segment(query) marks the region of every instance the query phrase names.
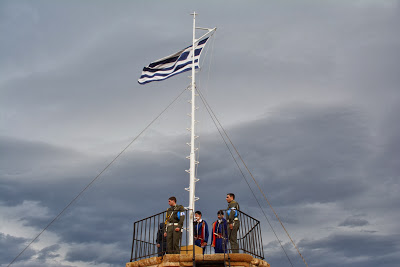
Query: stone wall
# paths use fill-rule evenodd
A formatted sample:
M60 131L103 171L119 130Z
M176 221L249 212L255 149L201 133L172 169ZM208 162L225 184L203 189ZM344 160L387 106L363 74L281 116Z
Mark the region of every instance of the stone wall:
M155 257L127 263L125 267L161 267L165 266L172 267L188 267L193 266L193 255L187 254L167 254L163 257ZM266 261L254 258L250 255L246 254L237 253L233 254L230 254L230 266L241 267L271 267ZM196 265L203 267L218 266L224 266L224 260L226 266L229 266L228 255L226 254L196 254L195 259Z

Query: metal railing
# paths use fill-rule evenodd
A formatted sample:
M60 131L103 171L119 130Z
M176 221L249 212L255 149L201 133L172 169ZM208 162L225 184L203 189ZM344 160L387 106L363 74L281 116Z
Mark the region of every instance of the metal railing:
M131 256L131 262L147 258L166 255L167 251L167 246L166 237L163 236L165 227L163 224L165 223L165 211L164 211L138 221L134 222L133 227L133 236ZM238 211L238 217L240 224L237 235L237 239L239 247L239 252L249 254L260 259L264 259L264 255L260 222L256 219L241 211ZM188 240L189 236L187 233L189 228L188 225L188 220L185 219L180 242L180 248L189 244ZM211 247L212 223L208 223L209 237L208 244L204 251L205 254L215 254L214 249ZM229 244L227 233L223 233L224 238L222 242L226 242L227 246L224 252L229 255L232 251ZM175 232L174 233L179 234L179 232Z

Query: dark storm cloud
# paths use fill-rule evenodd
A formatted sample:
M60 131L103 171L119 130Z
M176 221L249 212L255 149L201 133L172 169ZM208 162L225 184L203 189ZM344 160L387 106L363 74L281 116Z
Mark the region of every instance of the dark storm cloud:
M105 263L110 264L113 266L120 266L124 264L129 261L130 256L124 251L119 249L118 252L107 247L94 244L90 245L79 246L79 245L69 251L66 256L66 260L73 262L81 261L90 264L94 264Z
M355 227L368 225L370 223L365 219L361 218L358 216L352 216L347 218L342 222L338 225L341 226Z
M56 252L60 249L60 245L59 244L56 244L49 246L42 249L38 252L38 256L37 259L40 260L50 259L55 258L60 256L60 254L56 254Z
M32 141L17 139L12 137L0 136L0 149L6 153L0 153L0 162L3 172L7 172L9 174L18 174L31 171L45 162L49 162L53 163L57 161L60 162L68 158L78 157L78 153L70 149L58 147L42 142Z
M362 121L357 112L340 107L322 108L324 107L306 108L300 106L278 111L279 120L268 117L227 129L240 152L262 186L267 193L272 192L272 197L277 205L296 205L300 202L320 203L342 200L365 192L365 185L357 183L359 165L366 161L363 156L368 149L369 136L365 134ZM121 249L129 247L131 243L132 222L163 210L166 206L166 199L171 195L177 195L179 203L186 203L187 196L183 190L188 184L186 172L188 161L182 156L176 156L176 149L186 156L184 144L186 137L172 138L164 137L164 143L160 147L160 152L153 151L133 150L126 153L57 221L48 229L58 234L62 241L72 244L108 244ZM218 134L213 133L208 135L203 135L202 140L199 176L202 180L197 185L197 193L201 198L197 205L205 214L210 223L215 219L213 207L225 208L224 196L228 191L236 192L243 210L257 205L254 200ZM42 205L50 208L50 214L57 214L79 190L79 185L69 185L77 179L74 172L71 180L44 186L48 179L35 186L34 182L26 184L8 183L14 189L6 196L9 201L13 199L39 201ZM26 216L22 218L26 225L35 227L38 231L46 225L49 217L32 217ZM99 254L94 250L85 256L75 249L68 254L68 259L76 261L82 260L93 261ZM10 142L8 149L15 151L17 158L24 158L22 150L13 149L13 144L19 148L19 142ZM64 156L64 150L50 150L53 158L57 159ZM36 149L40 151L49 145L38 143ZM62 192L55 199L49 192ZM100 166L98 162L94 163L86 159L90 166ZM79 166L86 174L90 172L86 166ZM80 182L81 187L90 181L90 176L86 175L86 183ZM331 193L332 186L344 188ZM354 175L351 179L339 179L344 172L348 178ZM264 172L268 173L268 181L264 180ZM350 220L336 222L350 224ZM40 163L40 152L35 160ZM295 223L296 219L291 218L288 222ZM242 140L241 136L247 136L246 141ZM49 157L44 153L44 161ZM361 223L353 220L353 224Z
M48 199L53 199L56 195L58 200L62 200L65 193L70 195L74 188L80 188L84 184L78 179L85 176L83 167L88 168L91 163L87 159L83 154L67 148L58 147L41 142L28 141L7 137L0 137L0 146L3 152L0 156L0 164L2 171L0 178L1 201L10 205L15 205L19 204L25 200L33 200L40 201ZM49 204L53 201L47 201Z
M207 92L212 100L223 103L216 108L233 141L285 224L315 229L315 235L298 243L310 265L328 267L340 264L348 266L397 266L398 236L383 233L376 219L388 217L388 231L398 232L397 217L400 200L398 189L400 127L398 123L398 38L399 2L320 3L313 1L271 3L258 1L246 4L238 16L237 5L211 1L205 4L158 2L95 2L2 1L0 11L1 100L0 177L0 202L3 207L24 207L34 202L32 213L22 214L18 221L40 232L116 155L108 151L96 156L85 148L128 139L144 127L177 91L170 92L187 83L187 75L143 87L136 84L141 68L152 60L165 56L185 46L191 37L191 16L185 15L197 9L200 27L218 26L210 85L212 89ZM16 266L61 266L62 244L72 245L65 258L77 264L107 263L121 267L130 257L132 222L164 210L169 196L176 195L180 204L187 203L188 161L184 158L188 153L188 137L178 134L174 137L152 132L125 153L48 230L60 238L60 246L50 245L37 252L40 262L34 261ZM201 200L195 203L210 224L216 217L216 210L226 207L225 193L235 192L244 211L262 218L250 191L217 133L207 128L207 134L200 133L200 161L196 194ZM278 243L267 244L267 259L273 266L288 265ZM0 240L10 253L17 255L26 240L2 234ZM322 226L323 216L311 207L326 203L327 215L336 208L331 224ZM263 207L267 207L250 177L245 175ZM318 230L325 226L334 233L324 238L318 237ZM291 257L298 259L290 244L285 244ZM337 228L360 232L345 234L336 232ZM162 121L172 126L183 118ZM301 224L304 217L312 217L306 226ZM24 259L30 258L35 251L29 249ZM10 259L0 248L1 259ZM164 10L168 8L174 10L174 16ZM127 131L125 136L115 134Z
M164 209L166 203L158 203L160 196L166 199L177 183L185 183L182 187L186 186L186 176L184 171L186 160L183 156L179 161L173 153L135 152L125 155L101 177L93 187L86 191L87 197L83 196L79 203L84 206L81 211L77 208L78 212L91 216L83 218L87 223L88 229L92 227L93 221L104 219L105 227L111 231L116 231L112 225L116 219L124 219L132 220L132 214L145 214L149 212L158 212ZM91 166L98 166L102 167L96 159L80 161L78 166L72 161L82 172L87 173L92 172L92 176L78 174L76 170L53 174L52 169L61 164L64 170L68 170L71 156L62 149L58 149L46 144L33 142L28 144L35 147L36 154L32 155L26 142L19 142L15 140L9 143L3 148L11 151L10 155L22 161L33 161L32 168L36 165L41 165L41 174L47 173L39 180L25 180L24 177L31 177L38 174L30 172L20 174L16 178L12 179L13 168L9 172L7 163L17 162L18 161L2 161L3 177L1 177L2 185L2 198L3 204L16 205L28 200L38 202L42 205L50 208L50 216L56 214L94 178L101 168ZM50 217L36 217L27 215L21 218L28 226L43 227ZM138 203L142 203L146 195L146 208L138 208ZM99 208L99 213L90 214L92 206ZM154 199L148 198L148 194L141 195L140 192L149 192L154 195ZM51 175L57 175L57 183L54 183ZM76 159L81 155L72 153L72 158ZM103 235L99 238L106 240L108 236ZM57 159L64 158L62 165ZM65 234L73 239L74 234ZM164 188L165 192L160 192L159 188ZM26 146L26 150L18 149ZM176 165L180 161L183 166ZM80 232L78 236L86 236ZM89 229L87 235L91 235ZM148 184L150 180L153 184ZM155 183L159 187L154 187ZM172 184L173 179L176 183Z
M0 233L0 264L8 264L25 248L26 244L26 242L31 240L29 240L24 238L17 237L2 233ZM28 248L25 252L18 260L19 261L25 261L29 260L32 256L36 254L36 251L30 248Z
M347 218L346 220L339 224L339 226L347 226L351 227L364 226L369 224L369 222L367 220L358 218Z
M381 235L374 233L365 233L359 232L341 233L339 232L317 240L302 240L298 243L298 247L305 258L309 265L318 266L336 266L340 261L342 265L354 267L362 267L360 266L370 267L378 265L388 267L396 266L400 257L397 254L399 247L398 235ZM278 245L277 241L273 241L265 246L266 258L267 262L274 266L285 266L290 264L282 250ZM283 243L285 249L288 254L289 258L295 266L304 264L301 258L291 243Z
M327 202L348 197L365 190L365 185L359 182L360 178L357 173L358 168L363 166L365 159L365 154L368 149L368 136L358 113L344 107L320 108L301 107L301 105L287 110L278 110L273 118L265 118L258 121L250 122L234 129L230 129L232 133L232 140L237 140L236 145L242 156L252 169L254 174L262 185L277 203L316 202ZM331 190L335 187L339 190Z
M381 266L394 266L394 260L400 257L395 255L399 248L399 238L398 234L392 235L366 234L367 233L360 234L356 233L350 234L338 234L332 235L320 240L312 241L303 241L299 243L299 246L303 246L306 250L317 251L319 250L326 254L336 255L345 260L345 262L349 261L349 266L369 266L374 266L378 261L382 261ZM350 263L353 258L354 263Z
M299 108L291 111L282 111L279 121L266 118L231 129L233 140L239 136L248 136L247 140L236 144L246 162L250 162L253 173L267 192L271 192L275 203L283 204L305 202L328 202L349 197L365 190L364 185L357 181L357 166L364 163L364 155L367 148L368 139L356 113L349 111L342 112L342 108L332 109L318 109L313 112ZM187 168L187 162L183 157L177 158L173 153L139 152L132 151L124 156L98 182L88 193L94 200L88 199L91 205L96 203L109 210L132 200L140 202L144 196L140 194L132 194L132 190L142 187L142 192L150 192L156 199L160 194L154 186L165 189L161 193L167 199L169 192L177 191L171 188L178 186L187 187L186 174L182 171ZM200 171L199 176L202 180L198 185L199 194L209 192L208 183L222 188L223 192L213 194L205 201L209 203L222 199L221 195L234 190L233 185L227 185L229 180L234 178L236 182L244 182L219 136L214 133L212 137L204 136L202 142ZM146 197L147 210L157 211L159 200ZM181 139L170 139L167 146L171 151L185 142ZM105 187L121 199L115 203L110 195L105 194ZM32 200L44 202L43 193L39 191ZM100 190L104 199L95 196L92 190ZM28 191L42 190L38 187L31 184ZM29 195L27 191L15 193L15 196ZM147 213L135 207L131 212ZM67 201L68 197L64 194L58 198ZM331 193L332 186L342 188ZM63 181L63 188L68 188L68 181ZM245 192L249 192L246 184L243 184ZM242 200L244 205L248 202L251 198ZM114 218L118 212L125 213L117 209L113 216ZM61 191L55 188L48 191ZM268 178L268 187L264 184ZM314 134L319 138L311 138ZM150 179L155 184L149 184ZM161 168L154 168L155 164ZM47 185L46 190L52 188ZM282 159L276 162L276 158ZM225 205L221 200L221 205Z

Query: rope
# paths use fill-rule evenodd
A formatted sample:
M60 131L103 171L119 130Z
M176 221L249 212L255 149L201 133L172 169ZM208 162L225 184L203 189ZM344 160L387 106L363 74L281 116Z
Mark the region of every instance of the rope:
M208 78L207 83L208 85L211 63L213 55L215 40L215 36L213 39L214 33L216 37L216 31L214 31L209 37L209 39L210 43L212 38L211 55L211 57L209 65L208 74ZM210 50L207 45L206 47L205 45L203 60L201 65L199 61L199 66L198 73L202 73L202 67L203 67L207 57L209 53L207 52ZM197 142L198 143L197 152L197 154L195 151L195 161L200 162L200 147L201 143L199 138ZM195 169L195 178L199 180L198 173L198 164L195 164L196 168ZM198 80L195 85L195 88L197 88L197 84L198 84L200 88L201 82L201 80ZM197 130L197 132L201 133L200 123L198 123ZM197 121L197 122L201 122L201 118ZM203 114L201 112L199 117ZM188 90L190 87L189 85Z
M118 158L137 140L155 121L174 103L186 90L186 87L169 105L140 132L122 151L103 169L85 188L66 206L34 239L12 260L8 266L12 265L26 250L29 246L37 240L41 235L44 232L63 214L81 195L100 177Z
M199 90L198 91L200 96L210 116L214 123L224 142L231 155L237 166L240 172L248 186L262 212L274 234L286 256L292 267L293 265L288 255L276 233L273 227L265 213L265 212L262 207L250 185L246 178L244 173L243 173L242 169L238 163L231 150L231 149L226 141L224 136L220 130L215 120L219 122L217 118L212 116L211 113L215 116L215 115L208 103L203 96ZM221 125L219 126L223 129Z
M247 180L242 170L232 152L224 137L219 128L215 120L216 119L227 137L239 156L243 163L245 163L236 149L233 145L229 137L216 116L211 107L200 91L196 88L197 91L212 120L230 153L237 166L254 197L266 219L275 236L278 241L288 260L292 267L293 265L288 255L276 233L257 198L256 198L255 194ZM211 62L213 58L214 53L214 47L216 36L213 39L211 51L211 55L206 86L208 89L209 78L210 80L211 66ZM245 164L247 169L253 178L255 180L251 173ZM273 207L270 205L271 209ZM273 213L277 216L275 212ZM308 266L306 262L307 267ZM259 188L261 191L260 187Z
M266 196L255 179L251 172L247 166L236 148L229 137L223 127L221 126L225 134L230 142L232 146L235 150L237 154L251 176L254 182L255 183L262 194L264 198L280 223L282 227L291 241L293 245L296 249L298 253L307 267L309 266L300 252L298 248L290 236L279 217L268 200Z

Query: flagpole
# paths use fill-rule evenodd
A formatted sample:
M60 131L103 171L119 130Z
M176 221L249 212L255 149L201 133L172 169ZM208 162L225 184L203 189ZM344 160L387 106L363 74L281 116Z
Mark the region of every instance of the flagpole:
M193 237L194 231L193 227L195 207L195 184L196 180L195 176L196 172L195 169L196 169L195 146L195 139L197 138L195 135L195 109L196 111L195 102L196 91L195 80L195 41L196 43L195 34L195 25L196 11L190 15L193 15L193 31L192 54L192 74L191 79L192 77L191 88L192 95L191 106L191 140L190 144L191 150L189 160L190 158L190 169L189 174L190 174L189 197L189 236L188 245L193 245Z

